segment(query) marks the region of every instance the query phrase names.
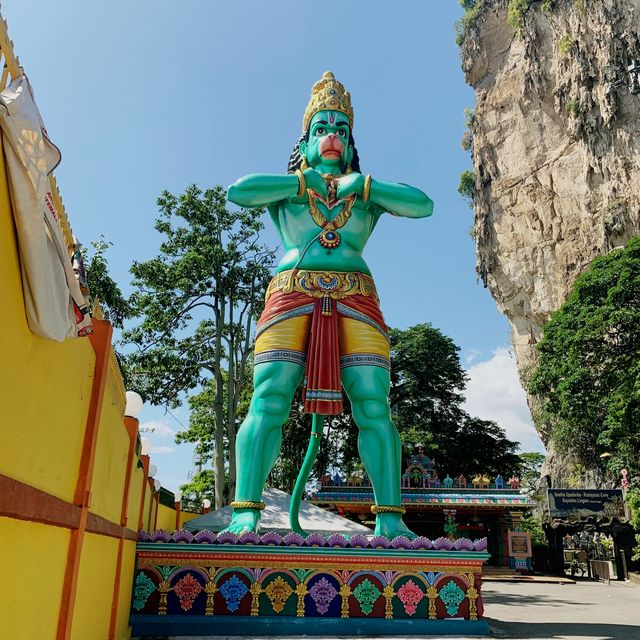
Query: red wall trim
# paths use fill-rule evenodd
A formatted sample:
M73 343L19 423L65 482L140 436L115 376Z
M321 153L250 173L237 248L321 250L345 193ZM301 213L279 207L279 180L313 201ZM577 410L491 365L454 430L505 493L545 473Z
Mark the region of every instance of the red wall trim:
M75 528L79 527L81 508L41 490L4 475L0 474L0 515L18 519L38 522L55 526L70 528Z
M0 474L0 515L17 519L35 522L72 529L79 528L81 511L79 507L38 489L14 479ZM86 523L86 531L100 535L137 541L138 537L137 532L112 522L101 516L88 512Z

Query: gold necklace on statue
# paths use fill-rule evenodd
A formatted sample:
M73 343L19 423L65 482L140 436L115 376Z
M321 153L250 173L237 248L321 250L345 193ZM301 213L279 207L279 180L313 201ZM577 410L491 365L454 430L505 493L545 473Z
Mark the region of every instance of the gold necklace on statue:
M339 202L336 197L336 187L333 181L333 176L323 176L327 182L328 190L328 197L326 203L316 194L311 189L307 189L310 215L316 224L324 230L318 239L321 245L327 249L333 249L339 246L341 239L340 235L336 230L346 224L351 215L355 200L354 195L347 200L340 213L330 220L319 209L316 202L317 198L322 200L330 210Z

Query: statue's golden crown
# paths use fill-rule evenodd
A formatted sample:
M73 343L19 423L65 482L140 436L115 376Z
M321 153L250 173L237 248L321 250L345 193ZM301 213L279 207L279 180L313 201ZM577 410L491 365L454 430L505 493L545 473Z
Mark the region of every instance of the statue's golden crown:
M349 121L350 128L353 129L354 114L352 106L350 93L346 91L344 87L334 76L332 72L326 71L320 80L313 85L311 92L311 98L303 116L302 131L306 133L310 122L314 115L320 111L327 110L339 111L345 114Z

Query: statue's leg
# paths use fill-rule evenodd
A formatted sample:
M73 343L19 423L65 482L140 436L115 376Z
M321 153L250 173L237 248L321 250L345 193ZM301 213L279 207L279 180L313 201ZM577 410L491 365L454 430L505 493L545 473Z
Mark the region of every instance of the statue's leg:
M396 506L401 506L401 443L397 429L391 420L388 399L390 384L390 377L387 369L375 366L353 366L342 369L342 383L351 402L354 419L359 429L358 446L361 458L372 483L376 504ZM376 517L376 534L392 538L399 535L404 535L412 538L417 537L403 524L401 513L379 513Z
M282 427L289 414L294 393L301 380L304 369L301 365L289 362L268 362L255 365L254 370L254 390L248 414L238 432L236 443L236 463L237 467L236 501L260 501L267 477L277 458L281 447ZM260 513L257 509L234 509L233 517L227 530L236 533L247 531L256 531L259 523Z

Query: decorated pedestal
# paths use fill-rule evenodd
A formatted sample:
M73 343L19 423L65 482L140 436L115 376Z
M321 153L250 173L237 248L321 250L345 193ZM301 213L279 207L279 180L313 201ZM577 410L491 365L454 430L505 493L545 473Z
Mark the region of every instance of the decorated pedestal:
M134 635L342 635L457 634L486 635L489 627L482 618L481 566L487 558L486 541L418 540L352 537L349 541L338 535L327 538L313 534L305 539L292 533L283 538L276 534L236 536L201 532L190 542L139 542L131 621Z

